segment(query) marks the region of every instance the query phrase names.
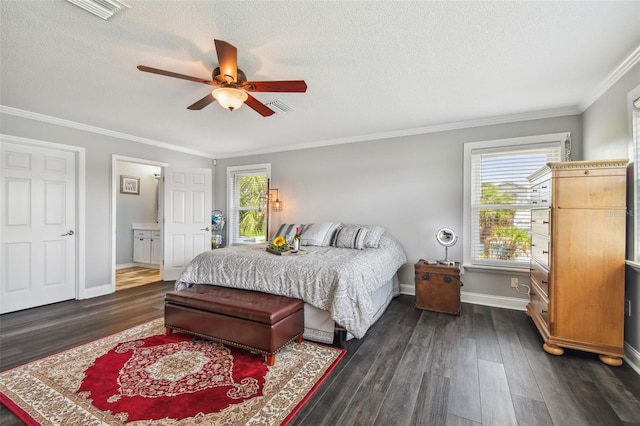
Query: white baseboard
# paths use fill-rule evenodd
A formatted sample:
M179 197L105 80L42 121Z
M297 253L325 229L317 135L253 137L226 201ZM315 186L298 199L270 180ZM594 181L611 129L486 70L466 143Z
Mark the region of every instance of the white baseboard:
M405 284L401 283L399 284L400 290L400 294L415 296L415 285L413 284Z
M85 288L83 293L80 299L87 299L105 295L110 294L114 291L112 290L113 286L110 284L105 284L100 286L88 288Z
M128 268L137 266L137 264L135 263L126 263L124 264L120 264L116 265L116 270Z
M116 265L116 270L117 270L134 267L141 267L153 269L159 269L159 265L157 264L156 264L134 263L136 262L132 263L120 264Z
M526 311L526 306L530 300L527 299L499 296L468 292L461 292L461 301L467 303L515 310Z
M461 292L461 302L509 309L522 311L526 311L527 299L499 296L468 292ZM415 286L412 284L404 284L400 283L400 293L402 294L415 296Z
M626 341L624 345L625 349L625 357L624 361L637 373L640 375L640 352L629 344Z

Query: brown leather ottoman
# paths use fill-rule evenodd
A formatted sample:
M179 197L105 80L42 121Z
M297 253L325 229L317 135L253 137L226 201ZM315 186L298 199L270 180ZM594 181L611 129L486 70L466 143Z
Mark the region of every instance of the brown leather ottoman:
M165 297L165 325L167 334L171 334L173 330L184 332L264 354L268 365L275 365L275 355L280 349L293 340L301 342L304 329L303 300L246 290L208 285L195 285L185 290L168 292Z

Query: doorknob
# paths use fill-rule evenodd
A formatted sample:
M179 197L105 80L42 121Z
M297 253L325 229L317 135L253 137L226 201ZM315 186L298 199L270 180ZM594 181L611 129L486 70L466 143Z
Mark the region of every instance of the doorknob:
M63 234L60 235L62 236L67 236L74 235L74 231L73 230L69 230L67 233Z
M204 228L200 229L202 230L207 231L210 231L210 228L208 227Z

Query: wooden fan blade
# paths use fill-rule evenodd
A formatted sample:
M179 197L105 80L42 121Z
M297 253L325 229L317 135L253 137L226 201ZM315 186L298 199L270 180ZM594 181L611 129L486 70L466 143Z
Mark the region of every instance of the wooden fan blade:
M170 77L178 78L200 83L204 83L204 84L217 86L219 84L216 82L211 80L207 80L199 78L173 72L145 66L140 65L136 67L141 71L162 75Z
M264 117L272 116L275 112L261 102L255 98L248 94L248 98L244 103L251 108L260 114Z
M229 76L233 79L233 83L237 81L237 48L225 41L214 39L217 54L219 63L220 73L223 76Z
M248 82L242 86L243 89L255 92L286 92L303 93L307 91L307 86L304 80L291 80L289 81L278 81Z
M216 99L213 97L212 93L209 93L208 95L191 105L187 107L187 109L192 110L200 110L207 106L211 103L215 102Z

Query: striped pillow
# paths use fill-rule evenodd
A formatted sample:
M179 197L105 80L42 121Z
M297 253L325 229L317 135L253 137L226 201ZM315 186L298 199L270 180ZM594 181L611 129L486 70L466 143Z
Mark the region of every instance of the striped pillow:
M289 239L288 237L292 238L296 233L296 228L299 228L300 233L302 233L304 226L303 224L290 224L284 223L280 225L277 231L274 235L274 238L281 235L285 237L285 239Z
M367 229L359 227L342 227L337 230L334 235L331 242L331 246L339 248L344 248L357 249L361 250L365 248L365 241L367 234Z
M344 224L343 224L343 228L353 228L358 229L360 228L366 230L366 233L364 239L364 248L378 248L380 244L380 240L385 231L383 227L371 225Z
M335 231L340 225L340 223L326 222L319 223L314 223L306 225L302 231L301 236L300 244L304 246L329 246Z

